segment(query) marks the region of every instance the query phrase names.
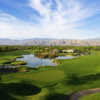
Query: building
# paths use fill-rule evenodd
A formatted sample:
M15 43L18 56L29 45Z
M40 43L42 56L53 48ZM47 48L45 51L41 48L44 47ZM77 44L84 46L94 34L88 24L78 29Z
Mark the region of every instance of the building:
M74 50L72 49L68 49L70 50L62 50L62 52L67 53L74 53Z

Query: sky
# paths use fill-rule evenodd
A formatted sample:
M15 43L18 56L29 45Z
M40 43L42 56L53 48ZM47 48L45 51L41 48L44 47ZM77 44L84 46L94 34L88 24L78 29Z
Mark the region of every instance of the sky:
M48 38L67 39L82 39L95 38L100 37L100 0L0 0L0 38L19 39L23 39L42 38Z

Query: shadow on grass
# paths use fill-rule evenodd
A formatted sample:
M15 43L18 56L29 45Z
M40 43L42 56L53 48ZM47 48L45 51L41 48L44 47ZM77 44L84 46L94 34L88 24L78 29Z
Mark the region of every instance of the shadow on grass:
M31 84L30 84L23 82L21 83L14 83L7 85L9 86L6 86L10 88L10 92L11 92L16 95L25 96L33 95L38 93L42 90L41 89Z
M3 91L0 90L0 100L18 100L16 98L11 96L11 95L8 94L10 93L4 92L7 90Z
M71 85L80 85L90 82L97 80L100 80L100 74L90 75L82 77L78 77L77 75L73 74L71 75L67 78L64 80L64 83Z
M1 75L3 74L0 73L0 100L18 100L10 95L9 94L6 90L5 88L4 90L4 85L1 83L2 81Z
M47 96L46 100L69 100L69 96L62 94L52 94L48 96Z
M0 67L0 73L5 74L9 73L13 73L18 72L18 69L16 68L12 69L14 68L5 68L7 69L2 68L2 70Z
M42 89L35 86L24 81L20 83L16 83L6 84L0 83L0 100L16 100L16 98L13 98L12 95L14 95L14 97L17 96L27 96L34 95L38 93L40 93L41 90Z

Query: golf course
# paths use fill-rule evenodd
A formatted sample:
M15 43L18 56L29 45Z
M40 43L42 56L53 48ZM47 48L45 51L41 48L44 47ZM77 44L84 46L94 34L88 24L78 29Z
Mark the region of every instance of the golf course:
M60 63L58 65L54 66L40 66L37 68L28 67L28 65L26 65L24 61L19 61L13 60L16 58L26 54L26 55L32 53L33 51L29 49L25 50L16 50L4 52L0 52L0 65L3 66L7 65L10 66L17 66L14 68L1 68L0 71L0 96L1 100L70 100L71 96L75 93L86 90L91 89L100 88L100 51L91 51L91 54L86 55L82 56L76 56L75 58L69 59L62 59L56 60ZM92 94L83 96L78 99L80 100L99 100L100 98L100 93L94 93ZM10 70L16 70L15 72Z

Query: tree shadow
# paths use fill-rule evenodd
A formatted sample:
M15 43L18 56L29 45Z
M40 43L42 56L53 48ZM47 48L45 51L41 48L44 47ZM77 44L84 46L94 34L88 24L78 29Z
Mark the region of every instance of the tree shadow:
M41 89L41 88L38 87L33 85L33 84L28 83L24 81L23 81L19 83L14 83L6 84L0 83L0 100L16 100L16 98L14 98L14 97L19 96L29 96L34 95L40 93ZM15 96L13 97L12 97L13 94Z
M46 99L47 100L69 100L70 97L64 94L51 94L47 96Z
M13 97L9 94L5 91L7 90L3 91L0 90L0 100L17 100L17 99Z
M80 85L85 83L86 81L77 76L78 75L73 74L69 76L67 82L65 79L65 83L71 85Z
M64 83L72 85L80 85L91 82L96 80L100 80L100 72L99 74L91 75L80 77L79 77L76 75L75 74L69 75L69 77L64 80Z
M8 86L8 90L9 88L11 89L7 91L14 93L13 94L21 96L25 96L34 95L40 92L41 90L41 88L38 88L38 87L28 83L24 81L20 83L14 83L8 84L7 88Z

